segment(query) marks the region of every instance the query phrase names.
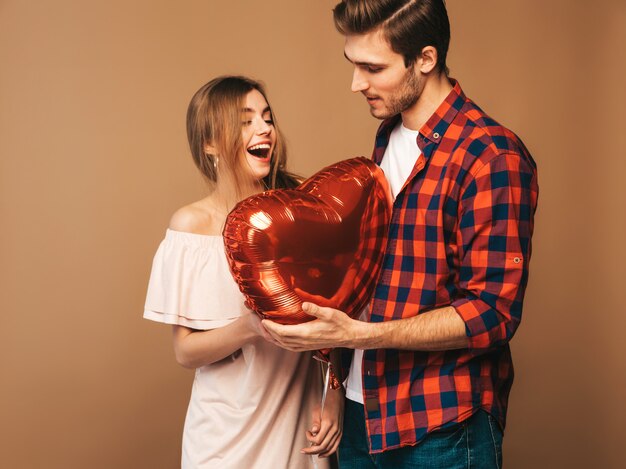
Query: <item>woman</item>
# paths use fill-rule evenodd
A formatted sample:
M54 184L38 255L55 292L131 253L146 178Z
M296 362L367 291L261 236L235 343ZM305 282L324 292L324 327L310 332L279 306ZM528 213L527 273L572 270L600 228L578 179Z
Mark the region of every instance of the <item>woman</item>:
M292 187L298 184L296 178L285 170L286 158L285 147L263 89L259 83L244 77L227 76L217 78L204 85L192 98L187 114L187 134L194 162L208 182L209 196L182 208L173 215L165 237L155 256L146 302L145 318L173 325L174 349L177 361L184 367L197 369L183 432L182 468L283 468L328 467L326 459L314 460L308 454L326 457L336 450L341 434L342 397L339 391L329 391L323 417L320 423L319 408L322 388L319 370L311 355L288 352L271 343L257 316L244 306L244 299L230 273L221 235L227 214L239 200L265 189Z

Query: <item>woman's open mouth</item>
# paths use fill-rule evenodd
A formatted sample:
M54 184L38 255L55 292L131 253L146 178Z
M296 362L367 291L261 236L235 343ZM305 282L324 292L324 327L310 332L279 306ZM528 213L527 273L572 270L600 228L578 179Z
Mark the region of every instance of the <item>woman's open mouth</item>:
M259 159L264 160L269 160L270 156L271 145L268 143L260 143L262 144L257 144L247 148L247 152L253 156Z

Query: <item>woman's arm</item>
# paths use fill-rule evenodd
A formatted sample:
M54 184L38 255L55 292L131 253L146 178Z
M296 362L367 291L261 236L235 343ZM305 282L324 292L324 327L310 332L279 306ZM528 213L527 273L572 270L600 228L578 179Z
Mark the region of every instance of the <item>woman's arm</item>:
M313 424L311 430L306 430L306 436L311 445L301 450L303 454L316 454L323 458L331 455L337 450L342 436L343 430L344 394L343 387L335 390L329 387L327 391L326 401L323 410L323 415L320 416L320 407L315 407L313 415Z
M250 313L237 319L227 326L205 331L200 331L177 325L173 325L173 342L176 359L179 364L186 368L196 368L216 362L230 355L246 344L260 337L269 337L256 314ZM224 218L217 213L212 202L208 198L183 207L175 212L170 221L169 228L177 231L208 235L216 235L221 233Z
M261 325L259 317L255 314L251 313L239 318L229 325L215 329L204 331L200 331L177 325L173 325L173 341L176 361L185 368L196 368L216 362L228 356L246 344L260 337L268 339L268 335Z

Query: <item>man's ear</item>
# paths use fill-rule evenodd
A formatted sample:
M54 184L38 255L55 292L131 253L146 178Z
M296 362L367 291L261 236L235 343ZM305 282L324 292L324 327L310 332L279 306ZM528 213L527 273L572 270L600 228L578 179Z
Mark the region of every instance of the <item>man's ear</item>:
M438 57L437 51L435 47L431 46L427 46L422 49L421 55L416 63L420 72L424 74L428 74L429 73L436 68Z

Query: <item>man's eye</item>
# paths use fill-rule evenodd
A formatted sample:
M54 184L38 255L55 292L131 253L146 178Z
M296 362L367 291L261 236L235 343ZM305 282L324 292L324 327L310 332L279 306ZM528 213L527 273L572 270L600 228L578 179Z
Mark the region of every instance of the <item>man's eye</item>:
M374 67L367 67L367 71L370 73L378 73L383 70L382 68Z

